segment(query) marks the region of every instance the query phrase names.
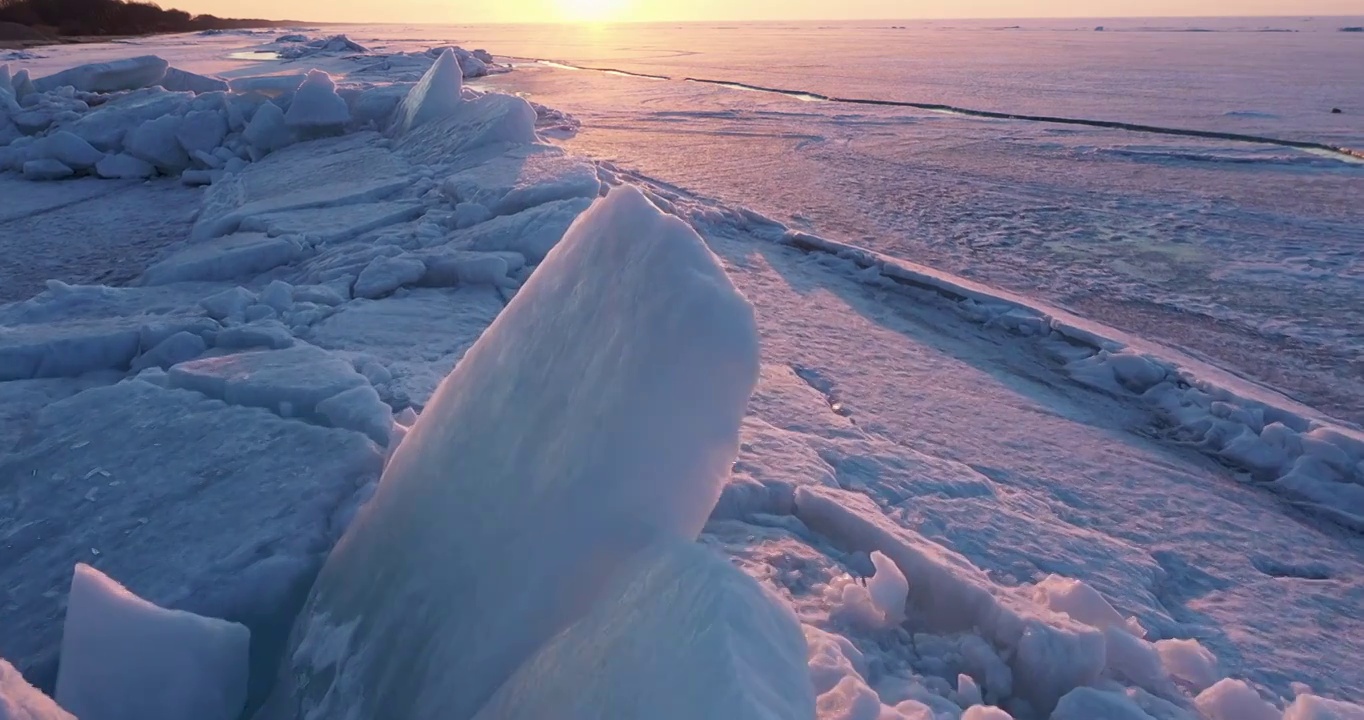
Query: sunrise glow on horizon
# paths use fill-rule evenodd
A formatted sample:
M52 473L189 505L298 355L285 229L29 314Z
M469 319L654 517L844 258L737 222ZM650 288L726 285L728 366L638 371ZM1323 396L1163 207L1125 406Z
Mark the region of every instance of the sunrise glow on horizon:
M289 4L270 0L160 0L161 6L227 17L253 17L318 22L458 24L491 23L590 23L678 21L768 21L897 19L1079 18L1360 15L1359 0L1128 0L847 0L833 4L817 0L694 0L683 4L668 0L507 0L493 5L415 0L351 0L342 4L323 0L298 0Z

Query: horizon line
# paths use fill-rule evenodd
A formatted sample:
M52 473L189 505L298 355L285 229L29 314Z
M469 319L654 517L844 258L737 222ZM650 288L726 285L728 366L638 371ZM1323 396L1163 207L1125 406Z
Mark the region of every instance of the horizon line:
M1353 15L1313 14L1297 15L1266 14L1206 15L1118 15L1096 16L1068 15L1019 17L1015 16L940 17L892 18L887 17L839 18L743 18L616 20L582 21L564 20L482 21L471 22L335 20L302 21L285 19L258 18L269 22L322 25L366 25L375 26L408 25L463 26L574 25L631 25L664 23L681 24L726 23L850 23L883 22L911 23L916 22L971 21L1144 20L1185 20L1274 19L1289 20L1364 19L1364 13Z

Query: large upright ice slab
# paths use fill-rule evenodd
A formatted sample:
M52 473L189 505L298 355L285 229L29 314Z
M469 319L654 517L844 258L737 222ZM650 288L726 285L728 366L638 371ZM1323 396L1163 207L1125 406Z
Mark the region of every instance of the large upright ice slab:
M56 691L59 702L82 720L235 720L246 703L250 631L240 624L159 607L131 593L119 583L86 564L75 565L63 632L61 660Z
M392 128L395 134L401 135L416 127L432 120L453 115L462 101L463 74L459 64L452 51L447 48L398 106Z
M268 717L349 717L399 720L471 717L524 661L587 610L637 550L658 538L694 539L716 501L736 452L739 426L758 373L758 340L753 312L700 238L682 221L659 212L635 189L621 187L586 212L444 382L395 453L374 496L332 552L299 619Z
M815 717L815 697L806 661L807 649L801 628L791 611L767 595L753 579L700 545L673 541L647 548L621 571L590 613L554 639L519 669L478 714L475 720L599 720L670 720L764 718L797 720Z

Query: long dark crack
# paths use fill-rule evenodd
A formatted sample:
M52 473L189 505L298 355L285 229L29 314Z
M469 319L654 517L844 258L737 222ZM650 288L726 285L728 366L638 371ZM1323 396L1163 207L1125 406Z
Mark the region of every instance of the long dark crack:
M1133 132L1271 145L1297 149L1322 151L1364 161L1364 150L1326 143L1220 131L1179 128L1111 120L1016 113L969 108L940 103L834 96L802 90L771 87L727 80L647 74L606 67L583 66L551 60L535 59L534 61L548 66L580 71L589 71L657 80L670 80L713 85L750 91L784 95L798 100L884 107L902 107L991 119L1084 126Z

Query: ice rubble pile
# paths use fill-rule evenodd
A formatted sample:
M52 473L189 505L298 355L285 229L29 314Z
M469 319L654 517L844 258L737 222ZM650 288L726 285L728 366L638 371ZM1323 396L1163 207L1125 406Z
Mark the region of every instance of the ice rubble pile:
M857 494L801 487L794 500L793 515L841 549L871 552L876 574L860 582L846 575L834 578L823 590L829 612L825 622L804 625L819 720L1004 720L1040 718L1069 720L1354 720L1364 717L1364 706L1326 699L1304 691L1287 703L1243 680L1224 677L1216 657L1194 639L1147 640L1146 631L1134 618L1121 616L1103 596L1082 581L1051 575L1030 588L1008 589L995 585L963 557L895 525ZM888 672L877 652L899 641L906 628L915 628L910 643L922 667L934 668L934 675ZM907 578L906 626L881 623L881 603L868 602L891 584L898 592ZM955 684L943 678L957 672Z
M321 54L336 54L341 53L362 54L368 52L367 48L349 39L346 35L342 34L321 38L311 39L303 35L293 34L281 36L274 43L280 47L276 51L281 59L296 59Z
M510 72L510 66L496 64L491 54L481 49L470 51L454 46L441 46L418 52L397 53L386 56L378 61L362 67L350 74L356 77L378 75L395 80L412 81L421 76L430 65L432 59L440 57L447 51L452 52L466 79Z
M337 698L365 682L387 717L464 688L454 700L470 713L492 700L496 717L536 717L574 692L581 679L562 674L554 658L575 657L582 671L609 659L638 679L639 696L621 696L614 683L600 684L574 717L595 717L600 706L639 713L639 702L686 703L701 715L746 716L771 707L783 718L813 715L801 635L795 619L745 575L693 543L727 475L757 364L755 319L695 232L626 187L578 218L603 192L594 168L536 140L536 113L525 101L506 95L464 96L455 54L446 50L395 112L391 139L363 131L279 148L209 187L192 237L147 271L140 288L74 287L55 282L33 300L0 307L0 393L16 400L28 440L0 458L0 477L43 477L48 483L6 485L8 543L20 551L0 572L12 604L0 649L83 717L227 717L262 704L281 656L291 663L343 662ZM346 581L376 542L404 542L384 529L391 507L429 508L434 523L401 522L417 534L389 571L412 570L370 609L354 606L370 583ZM476 658L454 644L409 657L423 672L398 679L366 664L432 621L475 636L501 636ZM311 606L331 611L301 616L296 649L282 644L322 560L374 487L385 452L410 435L390 464L385 488L330 559ZM451 526L437 508L452 477L491 504L456 536L434 537ZM422 557L436 547L461 549L497 593L441 597L469 586ZM72 557L88 557L170 612L145 604L90 569L79 569L68 596L61 666L56 663L57 624ZM11 671L0 704L65 716ZM639 638L677 625L699 628L686 646L660 657ZM459 464L467 471L451 477L443 436L482 425ZM466 683L448 683L446 655L470 670ZM332 636L324 631L350 609L361 623ZM52 516L81 530L54 538L45 531ZM427 407L435 382L462 355L464 360ZM251 636L249 673L241 669L243 631ZM470 604L462 622L446 611L453 600ZM503 682L537 689L493 697ZM251 528L240 536L203 532L209 527ZM574 422L571 412L587 412L606 426ZM422 693L392 695L395 684L415 683ZM684 696L668 669L692 680ZM531 584L564 592L526 593Z
M330 76L316 69L303 74L239 78L230 83L169 67L166 61L152 55L76 67L32 81L24 69L12 73L8 65L0 65L0 170L18 171L31 180L56 180L85 174L112 179L148 178L157 175L178 175L187 184L208 185L240 170L246 164L303 139L364 129L384 129L407 88L390 84L337 86ZM444 48L440 53L404 59L420 74L446 54L468 76L487 74L488 66L477 56L458 48ZM341 35L325 40L297 44L314 52L332 52L355 45Z

